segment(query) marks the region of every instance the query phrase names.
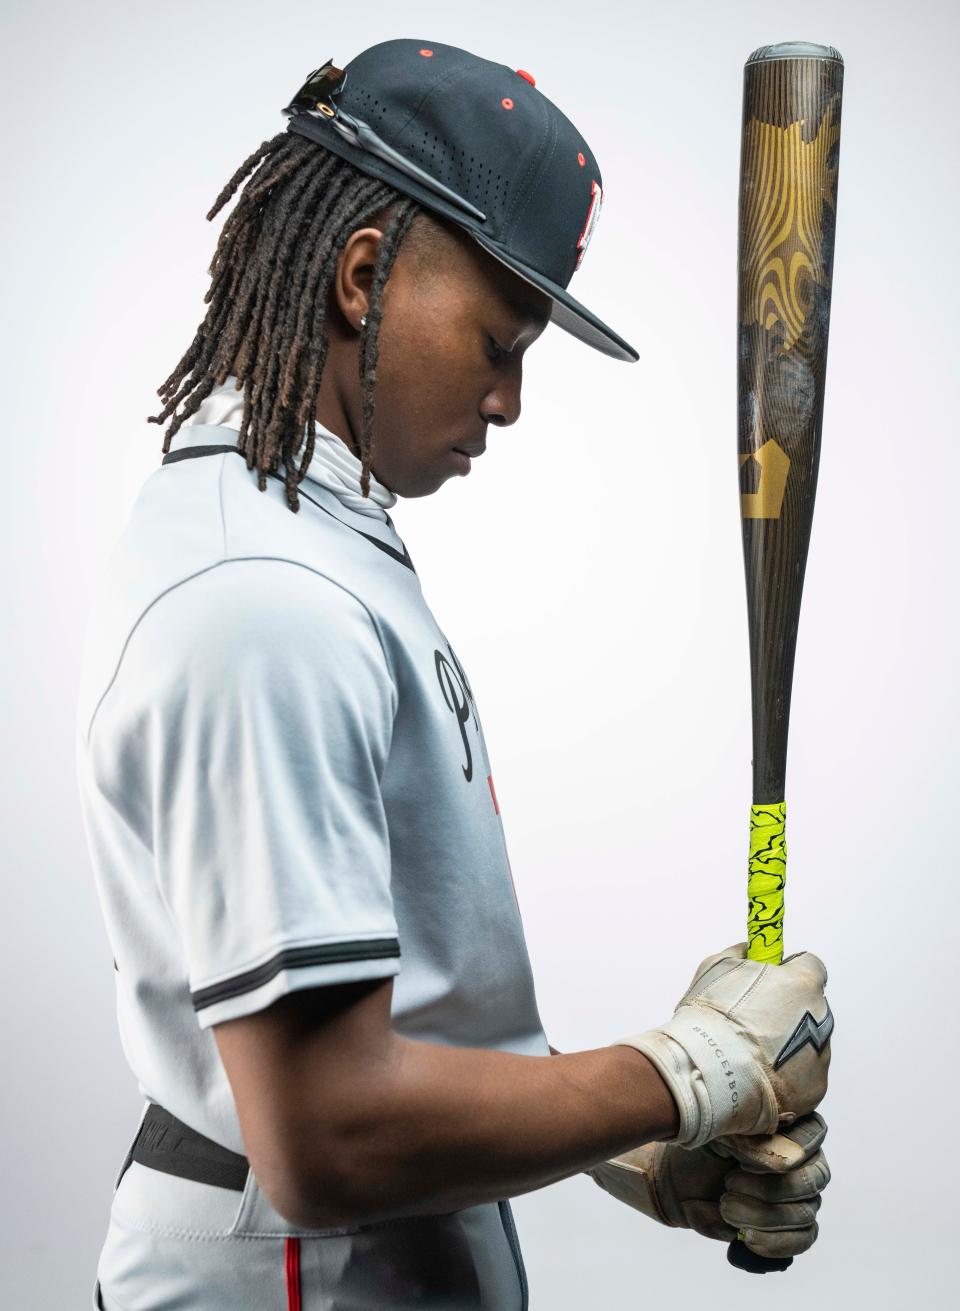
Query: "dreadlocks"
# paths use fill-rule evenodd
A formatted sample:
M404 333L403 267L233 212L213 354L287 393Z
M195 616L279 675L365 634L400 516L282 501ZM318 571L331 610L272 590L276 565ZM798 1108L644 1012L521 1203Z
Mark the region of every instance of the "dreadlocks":
M326 321L328 297L339 256L351 233L390 207L390 213L379 248L359 350L362 404L361 487L364 497L369 495L374 399L384 287L401 244L421 207L389 186L357 170L349 162L298 135L285 130L261 145L232 176L205 217L211 221L255 167L222 231L210 266L211 284L203 299L211 305L187 352L157 393L165 403L161 413L146 420L162 424L189 394L183 412L173 418L161 449L166 454L173 436L216 386L222 385L231 373L246 385L238 448L246 456L248 469L257 468L260 492L283 459L287 505L299 512L297 488L311 461L315 443L316 402L328 348ZM307 427L306 447L299 468L294 461Z

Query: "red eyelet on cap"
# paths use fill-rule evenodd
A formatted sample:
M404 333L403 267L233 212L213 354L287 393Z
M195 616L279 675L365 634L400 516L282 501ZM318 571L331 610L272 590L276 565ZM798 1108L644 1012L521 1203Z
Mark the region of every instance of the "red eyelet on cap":
M429 49L421 49L419 52L420 55L424 57L432 57L434 52Z
M577 157L579 165L582 167L585 166L586 161L583 152L579 152Z
M504 109L508 110L512 110L514 106L513 100L509 98L503 98L501 102Z
M536 85L534 77L528 72L522 69L516 69L517 74L526 80L532 85Z

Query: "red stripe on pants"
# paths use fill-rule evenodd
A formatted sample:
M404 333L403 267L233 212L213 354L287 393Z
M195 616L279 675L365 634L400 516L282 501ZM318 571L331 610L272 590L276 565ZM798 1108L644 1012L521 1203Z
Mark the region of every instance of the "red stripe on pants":
M287 1311L302 1311L300 1279L300 1240L296 1238L286 1238L285 1243L285 1262L287 1297Z

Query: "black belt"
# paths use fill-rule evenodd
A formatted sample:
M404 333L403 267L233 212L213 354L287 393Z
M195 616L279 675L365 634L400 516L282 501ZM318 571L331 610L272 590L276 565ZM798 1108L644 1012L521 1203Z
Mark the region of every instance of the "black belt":
M194 1130L157 1104L150 1103L121 1173L120 1178L131 1161L171 1175L242 1192L246 1183L249 1166L247 1158L224 1147Z

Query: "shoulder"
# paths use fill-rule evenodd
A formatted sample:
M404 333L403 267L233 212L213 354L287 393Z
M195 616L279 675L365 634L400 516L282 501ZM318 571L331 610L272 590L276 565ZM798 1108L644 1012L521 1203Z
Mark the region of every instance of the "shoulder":
M156 597L140 619L149 628L158 626L164 630L164 643L169 649L179 638L185 650L201 641L216 649L229 645L279 648L284 642L307 638L321 641L325 647L336 640L379 638L377 618L359 595L336 579L298 561L274 557L232 557L185 578Z
M258 701L306 704L339 687L376 702L384 714L391 714L398 695L374 615L358 596L333 579L313 569L283 558L230 558L181 580L155 597L133 624L102 700L133 714L188 705L197 711L204 705L223 707L239 700L251 706Z

